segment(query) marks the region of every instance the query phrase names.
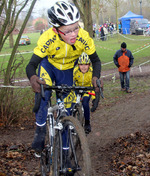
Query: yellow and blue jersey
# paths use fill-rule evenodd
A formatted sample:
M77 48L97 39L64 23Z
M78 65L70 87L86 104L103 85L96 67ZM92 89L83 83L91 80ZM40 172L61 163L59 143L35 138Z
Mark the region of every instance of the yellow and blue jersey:
M34 50L34 54L42 58L46 57L47 56L48 57L48 61L55 67L60 70L65 70L70 69L74 67L74 63L79 57L82 53L82 52L86 52L89 55L91 55L96 51L93 39L90 37L88 32L81 28L80 27L79 32L75 43L74 46L77 49L73 50L75 49L70 45L66 43L61 39L60 40L60 36L53 31L53 28L50 28L50 29L44 32L40 37L38 41L37 46Z

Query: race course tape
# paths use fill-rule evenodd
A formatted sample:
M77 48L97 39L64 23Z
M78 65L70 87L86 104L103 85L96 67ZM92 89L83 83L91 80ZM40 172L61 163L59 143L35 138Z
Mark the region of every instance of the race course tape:
M133 39L119 33L118 32L119 35L125 38L130 40L141 41L150 40L149 38L143 39Z
M27 88L31 88L31 86L15 86L7 85L9 86L4 85L0 85L0 88L22 88L20 89Z
M20 54L24 54L33 53L33 51L29 51L31 52L26 52L16 53L16 55ZM4 54L0 55L0 57L3 56L10 56L12 54Z

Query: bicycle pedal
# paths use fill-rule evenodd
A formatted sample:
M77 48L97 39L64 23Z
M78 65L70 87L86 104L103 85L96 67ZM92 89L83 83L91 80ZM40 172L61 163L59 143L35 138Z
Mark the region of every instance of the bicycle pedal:
M40 158L41 157L41 153L36 152L35 154L34 152L35 157Z

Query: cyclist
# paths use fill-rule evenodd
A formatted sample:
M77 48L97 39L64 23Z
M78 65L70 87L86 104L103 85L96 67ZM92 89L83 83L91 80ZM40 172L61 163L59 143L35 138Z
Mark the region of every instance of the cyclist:
M50 24L53 26L42 34L39 39L37 43L37 47L35 47L34 52L29 63L26 68L27 77L29 78L31 86L36 93L35 96L35 102L37 97L37 93L40 92L40 84L47 84L51 86L54 81L56 85L66 84L72 87L73 83L73 70L75 61L76 61L84 50L89 56L93 66L92 82L96 92L99 92L99 88L97 87L96 80L100 77L101 67L101 63L99 58L96 52L94 43L93 39L89 36L88 32L81 28L80 28L78 23L80 18L80 13L75 5L68 2L58 1L52 7L48 9L48 15ZM45 99L42 99L40 105L39 110L35 113L36 119L36 129L32 147L36 152L40 152L44 148L44 144L46 131L47 103L51 95L51 92L47 90L45 93ZM66 95L65 93L64 98L64 102L70 96L70 94ZM40 81L39 77L43 77L44 81ZM64 143L63 149L68 150ZM38 74L36 74L36 70L39 65ZM67 109L69 113L71 105Z
M78 66L74 68L73 76L74 84L77 86L92 86L92 74L93 70L91 66L90 65L91 62L88 55L84 52L83 52L79 58L78 62ZM84 127L85 131L85 133L89 134L87 133L91 132L90 117L90 108L89 103L91 96L91 95L85 93L82 97L82 104L84 111L85 123ZM96 109L98 105L98 103L97 101L91 109L91 110L93 113ZM95 95L93 98L93 101L95 101Z

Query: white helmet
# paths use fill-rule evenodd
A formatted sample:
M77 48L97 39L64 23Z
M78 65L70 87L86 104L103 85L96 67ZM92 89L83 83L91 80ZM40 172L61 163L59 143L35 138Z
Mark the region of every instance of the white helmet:
M80 15L79 11L75 5L71 3L62 1L57 1L59 2L56 2L54 6L53 6L49 9L48 10L48 16L50 20L50 22L54 27L58 27L66 25L69 25L74 23L78 21L79 21L80 17Z

